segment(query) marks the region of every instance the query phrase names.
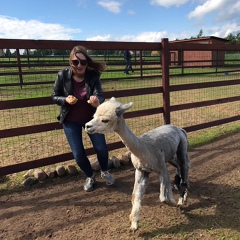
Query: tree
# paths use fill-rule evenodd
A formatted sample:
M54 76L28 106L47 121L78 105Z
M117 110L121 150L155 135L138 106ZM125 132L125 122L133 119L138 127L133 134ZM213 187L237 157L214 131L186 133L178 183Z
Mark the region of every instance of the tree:
M236 44L240 44L240 31L236 36Z
M203 37L203 30L201 28L197 36L197 38L199 38Z
M237 38L236 37L238 36L235 36L231 33L229 34L228 35L225 39L229 41L229 44L236 44L237 42Z
M195 36L191 36L190 40L191 39L193 39L205 37L203 35L203 31L201 28L200 30L196 37Z
M5 57L6 55L6 57L10 57L11 55L11 53L10 49L6 49Z

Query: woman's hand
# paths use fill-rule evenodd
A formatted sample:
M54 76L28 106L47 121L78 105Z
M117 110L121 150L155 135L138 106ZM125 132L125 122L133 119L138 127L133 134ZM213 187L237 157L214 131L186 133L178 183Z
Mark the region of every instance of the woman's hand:
M71 105L74 105L78 100L75 96L71 95L70 94L67 98L66 96L66 102Z
M100 104L99 99L95 96L90 96L89 101L88 99L88 103L92 105L93 107L97 108Z

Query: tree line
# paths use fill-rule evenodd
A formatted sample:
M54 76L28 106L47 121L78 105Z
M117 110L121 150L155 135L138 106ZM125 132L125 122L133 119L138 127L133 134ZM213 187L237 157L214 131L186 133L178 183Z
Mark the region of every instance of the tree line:
M24 49L22 55L25 56L37 56L35 57L44 56L69 56L70 52L70 50L47 49L32 49L34 50L28 49L29 50ZM112 56L121 54L121 51L108 50L107 53L105 51L101 50L91 50L90 54L93 55L99 56L100 55L105 55ZM225 39L229 41L229 44L240 44L240 32L239 32L235 34L232 33L228 34L229 35L223 39ZM12 52L11 53L10 49L6 49L5 52L5 56L7 57L16 56L16 51ZM196 36L193 36L189 39L193 39L206 37L208 37L203 35L203 31L202 28ZM180 39L175 39L178 40Z

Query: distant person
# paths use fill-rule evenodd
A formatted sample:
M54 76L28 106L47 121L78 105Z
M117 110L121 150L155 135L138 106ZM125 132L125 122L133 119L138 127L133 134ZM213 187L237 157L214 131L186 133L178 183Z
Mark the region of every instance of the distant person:
M61 107L58 119L63 125L64 131L69 144L76 162L86 176L86 180L84 186L84 190L89 192L93 190L95 182L95 177L91 165L84 148L82 138L82 130L85 126L85 123L91 120L96 109L104 100L104 98L101 86L100 77L101 73L105 70L105 65L95 61L89 56L85 48L81 46L76 46L71 50L69 61L70 67L59 71L54 86L52 96L53 101ZM107 185L111 185L115 183L115 180L108 171L108 162L109 156L104 134L91 134L89 136L95 150L101 170L101 177L105 179Z
M124 59L126 64L124 73L129 74L129 70L132 70L130 71L134 72L132 68L131 61L132 55L130 51L128 50L124 50Z

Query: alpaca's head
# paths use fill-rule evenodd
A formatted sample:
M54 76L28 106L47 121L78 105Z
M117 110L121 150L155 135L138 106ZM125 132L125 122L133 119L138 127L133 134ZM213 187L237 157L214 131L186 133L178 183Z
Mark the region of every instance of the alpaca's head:
M131 102L127 104L123 104L118 101L113 97L110 100L105 102L98 106L98 107L94 115L92 120L85 124L85 130L90 134L97 133L101 133L103 134L115 131L116 128L118 123L125 111L131 107L132 106L132 102Z

